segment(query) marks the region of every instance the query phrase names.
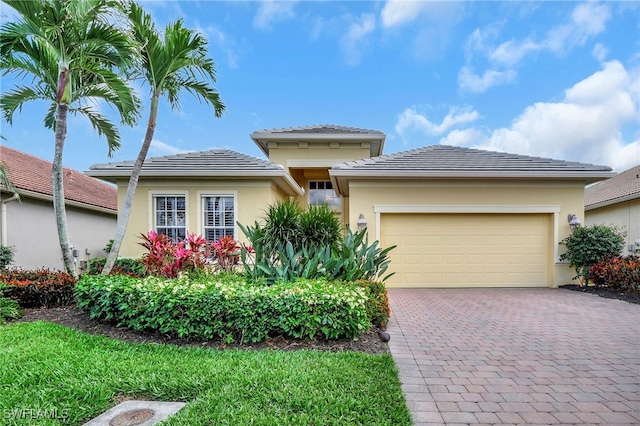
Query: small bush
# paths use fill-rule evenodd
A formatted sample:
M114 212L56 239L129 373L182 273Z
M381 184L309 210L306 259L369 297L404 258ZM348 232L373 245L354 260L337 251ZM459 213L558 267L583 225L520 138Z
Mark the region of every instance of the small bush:
M5 270L9 265L13 263L14 257L14 252L12 248L7 246L1 245L0 246L0 272Z
M191 233L187 233L187 239L176 243L171 238L164 234L159 234L155 231L150 231L147 235L141 234L140 238L144 241L139 244L146 248L149 252L142 257L146 273L161 277L173 278L184 272L202 270L206 268L209 255L207 242L203 237Z
M6 324L6 321L10 319L17 319L22 317L22 314L19 309L19 305L16 301L12 299L7 297L2 297L7 288L6 284L0 282L0 324Z
M367 312L365 290L360 286L351 286L319 280L301 280L293 283L279 282L267 287L264 283L249 282L237 275L227 274L215 276L201 277L197 282L186 276L176 279L166 279L155 277L140 279L123 276L83 276L76 287L78 306L88 312L91 317L115 322L119 326L123 326L142 331L153 331L175 335L182 338L199 339L220 338L227 341L254 342L264 340L270 336L280 334L296 338L313 338L317 336L333 339L343 337L354 338L370 327Z
M640 257L633 255L618 257L601 261L592 266L589 271L591 280L598 286L605 285L615 290L628 293L635 292L640 292Z
M222 272L233 272L240 259L240 244L230 236L223 236L212 243L213 254L217 263L217 269Z
M342 241L342 226L336 214L326 205L311 206L300 214L301 238L301 245L310 249L316 247L323 247L328 246L334 248Z
M54 272L47 269L31 270L11 270L0 273L0 281L7 285L6 295L17 301L21 308L55 307L62 306L67 306L74 303L74 289L76 281L71 275L65 272L56 271Z
M560 261L568 260L570 263L570 267L574 267L576 271L576 275L574 279L578 278L583 285L589 278L589 268L596 263L602 260L615 257L620 255L624 247L625 233L614 226L598 225L591 225L593 226L580 227L572 231L571 235L559 243L566 246L566 252L560 256Z
M117 259L113 268L110 273L117 275L127 275L137 277L141 277L145 276L145 267L140 259L121 258ZM106 262L106 258L92 258L88 260L86 274L94 275L101 274L102 271Z
M366 307L368 316L372 325L380 327L385 327L390 315L390 310L387 290L384 283L368 280L359 280L352 283L354 285L361 286L364 290L367 297Z

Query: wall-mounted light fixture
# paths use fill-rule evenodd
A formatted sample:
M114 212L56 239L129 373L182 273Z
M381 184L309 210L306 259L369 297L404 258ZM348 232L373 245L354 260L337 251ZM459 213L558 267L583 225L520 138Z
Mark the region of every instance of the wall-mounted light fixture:
M567 219L571 228L572 231L581 226L581 222L577 217L575 214L569 214Z
M367 223L365 219L363 214L361 213L359 216L357 223L358 230L361 231L367 227Z

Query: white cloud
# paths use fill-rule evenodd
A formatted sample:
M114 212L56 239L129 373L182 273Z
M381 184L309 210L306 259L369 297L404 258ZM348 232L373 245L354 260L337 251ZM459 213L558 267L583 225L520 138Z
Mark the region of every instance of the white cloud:
M542 38L528 37L520 40L512 39L501 43L496 46L490 46L490 39L497 38L497 29L495 23L485 29L476 29L467 37L466 48L467 64L460 72L458 81L461 91L483 92L494 86L512 82L517 75L515 68L528 56L537 52L547 51L559 55L577 46L585 44L589 39L605 30L607 22L611 17L609 5L590 2L579 4L574 8L567 23L552 27ZM470 71L470 65L476 55L486 56L490 63L489 69L480 77ZM593 54L599 61L603 61L607 53L604 47L596 45Z
M254 27L263 30L267 30L271 28L272 21L273 22L289 20L295 18L295 14L293 10L296 3L296 1L279 1L267 0L261 2L257 13L254 18L253 23Z
M150 151L155 155L172 155L189 152L188 150L181 149L168 144L156 139L153 139L150 146Z
M415 108L406 108L402 113L398 115L398 119L395 127L396 132L404 137L408 132L417 132L424 135L439 135L458 125L470 123L476 121L479 117L478 112L470 108L451 108L447 114L440 123L435 123L429 120L426 115L418 113Z
M381 12L382 27L388 28L397 27L415 20L420 14L422 12L428 9L431 5L429 1L418 1L396 0L388 0L385 4Z
M606 58L608 54L608 50L604 45L600 43L596 43L596 44L593 49L592 52L593 57L600 62L603 62Z
M376 26L375 18L372 14L364 13L358 18L355 19L350 23L348 31L341 40L341 45L347 64L353 66L357 65L361 59L361 51L362 45L366 43L366 36L373 32Z
M461 90L464 91L476 93L482 93L494 86L511 82L516 78L517 74L514 70L507 70L503 71L495 70L486 70L482 76L476 74L470 67L466 66L461 69L461 70L458 76L458 83Z
M506 128L498 128L483 137L469 128L466 133L450 132L440 143L455 143L477 148L608 165L617 170L624 170L640 162L640 141L637 133L634 141L626 142L623 138L622 128L629 123L637 125L640 112L638 105L638 82L637 69L630 74L619 61L613 61L603 64L602 69L566 90L563 99L558 102L539 102L528 107Z
M458 146L471 146L484 139L484 136L480 130L472 128L468 129L456 129L450 132L438 142L443 145Z

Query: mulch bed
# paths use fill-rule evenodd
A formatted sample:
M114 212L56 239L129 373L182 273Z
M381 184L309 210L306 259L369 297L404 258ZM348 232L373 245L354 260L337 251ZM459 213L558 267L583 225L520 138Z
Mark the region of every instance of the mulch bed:
M561 288L574 291L578 291L593 294L602 297L606 298L623 300L624 301L635 304L640 304L640 293L626 293L613 290L606 287L602 287L588 286L584 287L577 285L562 285Z
M371 354L390 354L387 343L381 342L378 329L374 329L361 335L358 339L340 339L336 340L316 339L302 340L277 336L263 342L241 344L237 343L227 344L219 340L196 341L183 339L167 335L139 332L124 328L105 322L92 319L85 313L74 306L69 307L33 309L23 309L24 316L18 322L43 321L55 323L90 334L104 336L129 342L144 343L171 344L181 346L188 346L218 349L234 349L255 350L268 349L291 350L313 350L334 352L349 351L356 351Z

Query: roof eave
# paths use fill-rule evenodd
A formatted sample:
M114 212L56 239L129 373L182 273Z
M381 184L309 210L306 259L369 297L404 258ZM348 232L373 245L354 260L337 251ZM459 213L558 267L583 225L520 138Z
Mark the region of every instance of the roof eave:
M65 205L80 208L108 214L113 215L117 215L117 210L115 209L108 208L65 198ZM52 201L53 199L52 195L47 194L29 190L19 188L20 196L24 198L31 198L46 201Z
M620 197L595 203L589 205L585 205L585 211L592 210L599 208L610 206L616 204L635 200L640 198L640 191L639 193L635 193Z
M371 157L380 156L383 152L386 135L379 133L285 133L277 134L279 133L253 132L250 136L254 142L267 157L269 156L268 142L289 141L328 141L377 142L371 148Z
M196 178L230 178L228 177L252 179L253 178L268 178L273 180L286 194L291 196L304 195L304 191L286 171L282 170L246 171L221 171L217 170L213 175L210 170L179 170L144 170L140 173L140 177L157 178L169 177ZM119 170L90 170L84 173L90 176L114 183L120 178L128 178L131 173L130 169L121 169Z

